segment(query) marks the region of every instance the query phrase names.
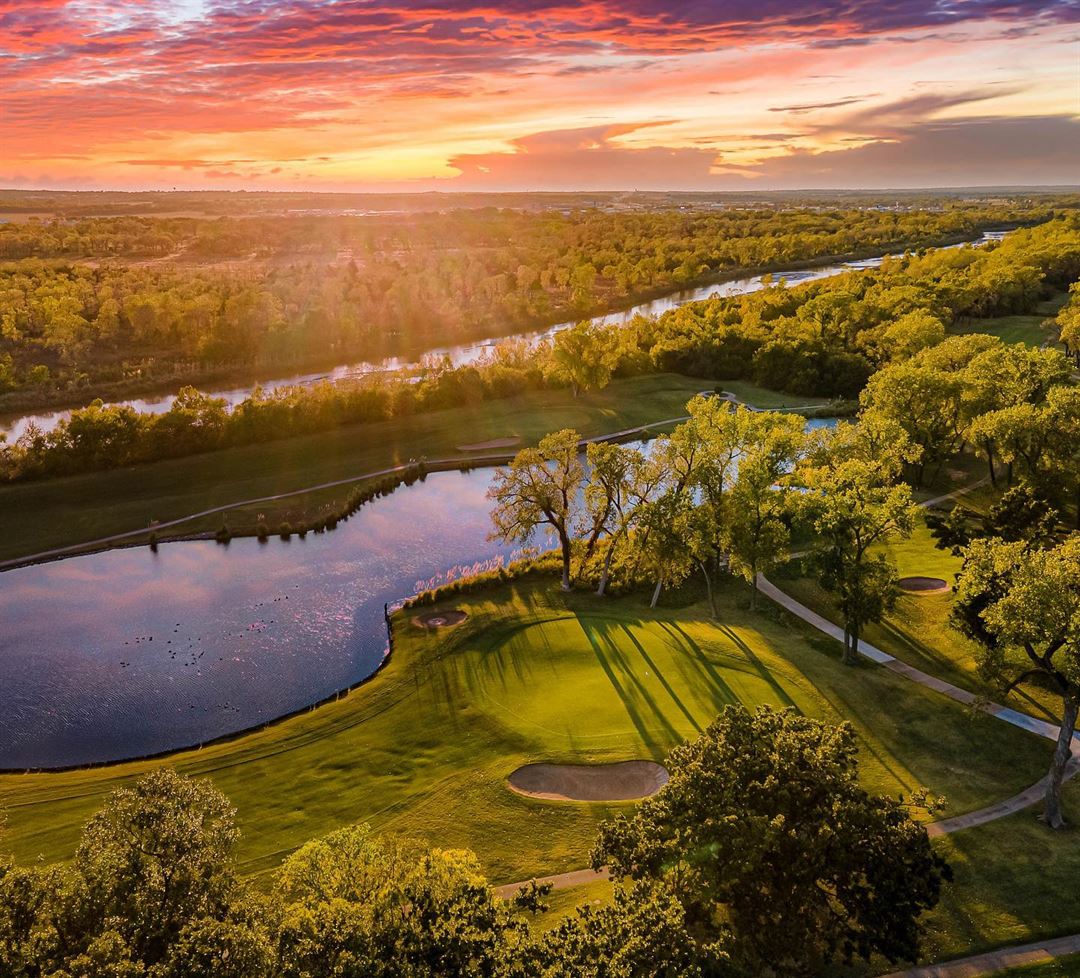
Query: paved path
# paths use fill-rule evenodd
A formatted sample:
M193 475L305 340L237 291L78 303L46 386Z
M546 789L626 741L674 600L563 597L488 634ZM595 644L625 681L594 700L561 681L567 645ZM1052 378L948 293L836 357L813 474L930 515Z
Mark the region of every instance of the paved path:
M413 467L413 462L355 475L286 492L235 501L134 530L121 532L76 544L0 561L0 570L11 568L102 547L180 525L204 517L226 512L235 508L276 501L313 492L403 473ZM614 441L645 433L653 429L686 421L689 416L679 416L583 439L580 444L585 445L597 442ZM500 464L513 457L513 453L501 453L496 455L478 455L474 454L422 460L429 466Z
M916 967L884 976L884 978L973 978L977 976L991 974L1010 968L1027 966L1080 952L1080 934L1003 948L970 957L929 965Z
M565 889L610 878L606 867L594 872L591 868L571 871L566 873L536 878L536 883L551 883L554 890ZM494 888L495 894L504 899L510 899L527 881L500 885Z
M1058 726L996 703L985 700L975 694L930 675L861 640L858 651L865 657L919 684L965 705L974 707L1013 725L1051 740L1057 740ZM843 629L803 605L768 581L763 575L758 575L758 587L760 592L800 619L827 635L842 643L844 638Z
M990 701L915 668L865 641L860 641L860 653L903 677L967 706L971 706L1012 725L1056 742L1058 726ZM937 837L990 822L1016 813L1038 803L1043 797L1048 775L1018 794L980 809L927 824L928 836ZM759 574L758 587L762 593L808 624L840 642L844 639L843 630L795 600ZM541 882L550 882L556 891L607 877L606 871L578 870L542 878ZM980 965L981 971L937 971L938 965L902 973L903 978L955 978L983 973L987 968ZM988 481L984 479L963 488L925 501L921 505L927 508L968 492ZM518 882L496 887L496 892L505 898L513 895L525 882ZM1066 780L1080 772L1080 757L1075 752L1066 770ZM1007 949L954 963L958 967L969 961L979 961L1020 949ZM1080 748L1080 735L1076 735L1073 743ZM1080 942L1079 936L1060 940Z
M175 527L200 518L226 512L239 507L277 501L309 493L402 473L412 467L412 462L285 492L231 502L142 528L118 533L79 543L0 561L0 571L11 568L73 554L144 536L150 532ZM579 444L583 446L593 443L619 440L646 433L654 429L687 421L689 416L683 415L582 439ZM513 453L501 453L494 455L471 455L424 459L428 465L437 466L488 464L500 464L513 457ZM733 395L728 394L723 398L734 404L742 404L753 411L770 410L760 409L741 401ZM785 411L796 411L822 407L822 404L774 409ZM701 391L703 395L713 391Z

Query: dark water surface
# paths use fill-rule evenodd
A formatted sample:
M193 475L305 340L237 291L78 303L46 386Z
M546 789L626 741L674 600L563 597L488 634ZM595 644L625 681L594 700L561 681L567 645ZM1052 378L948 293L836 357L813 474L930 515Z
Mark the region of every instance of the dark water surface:
M383 605L515 556L515 548L489 539L491 468L467 472L439 472L367 504L333 531L290 540L238 538L225 547L208 540L162 543L156 553L145 547L111 550L0 572L0 768L56 767L130 758L193 745L280 717L359 682L376 670L388 649ZM528 544L555 546L541 531ZM808 427L831 425L833 421L813 420Z
M421 582L480 560L510 556L512 548L486 539L490 526L487 492L492 470L439 473L369 504L332 532L288 540L234 539L227 547L208 541L165 543L154 553L144 547L107 551L0 573L0 768L53 767L137 756L198 743L281 716L361 680L377 668L387 647L383 605L413 594Z

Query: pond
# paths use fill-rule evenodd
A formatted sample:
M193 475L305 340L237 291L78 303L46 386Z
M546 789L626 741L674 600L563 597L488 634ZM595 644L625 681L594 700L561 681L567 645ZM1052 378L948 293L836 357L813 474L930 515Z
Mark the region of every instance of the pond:
M111 550L2 572L0 583L0 768L59 767L141 756L197 744L283 716L363 680L378 668L388 650L383 606L494 561L513 559L515 548L488 539L492 468L439 473L369 503L331 532L288 540L237 538L226 547L209 540L162 543L156 553L145 547ZM530 544L550 545L541 532Z

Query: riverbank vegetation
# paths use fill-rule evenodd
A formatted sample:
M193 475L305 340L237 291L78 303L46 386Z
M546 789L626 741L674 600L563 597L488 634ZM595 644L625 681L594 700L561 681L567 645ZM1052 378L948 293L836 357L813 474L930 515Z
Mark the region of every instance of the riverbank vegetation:
M919 511L912 492L971 446L986 459L987 481L1003 493L981 520L966 519L959 508L936 524L944 543L962 558L951 623L975 643L978 668L1006 691L1031 681L1055 695L1061 728L1045 801L1045 818L1054 828L1063 826L1060 793L1080 704L1074 670L1080 660L1080 554L1074 529L1080 526L1080 393L1066 355L974 335L950 337L876 373L863 393L859 417L830 431L804 432L804 419L775 412L753 412L714 396L700 395L687 404L689 419L653 442L647 454L630 446L590 445L583 462L576 431L554 432L497 471L490 491L494 532L505 541L522 543L546 527L558 549L562 589L591 573L602 596L611 584L632 588L652 583L654 607L663 588L699 574L710 600L721 573L737 573L756 591L758 575L787 562L792 538L808 541L802 565L830 595L843 627L845 665L857 663L861 632L893 610L899 595L899 576L885 544L912 535Z
M102 471L42 481L0 485L0 508L19 517L8 522L0 542L0 561L135 530L149 531L152 523L161 524L219 507L224 511L156 529L161 540L171 535L214 534L225 519L233 532L252 534L261 518L272 529L285 520L298 525L323 519L346 506L351 491L369 484L364 475L416 460L489 454L461 450L462 443L512 437L533 444L554 428L572 427L589 438L685 415L685 403L706 385L701 379L662 374L615 380L604 390L585 392L575 399L567 389L527 391L487 404L450 408L386 421L337 428L313 434L143 465L134 480L129 470ZM727 386L748 402L769 407L788 407L818 403L736 382ZM343 484L312 488L339 481Z
M361 820L378 832L423 839L441 848L472 847L485 874L499 883L583 866L600 824L622 806L556 803L527 799L508 791L505 778L522 764L539 761L598 762L665 756L673 746L698 735L726 704L794 706L801 714L834 723L849 719L857 735L861 785L871 792L908 799L918 820L931 814L918 804L921 788L946 799L949 814L977 808L1025 786L1042 766L1049 750L1042 741L981 714L974 714L876 666L841 669L838 645L824 642L771 607L750 611L744 586L732 580L718 582L716 598L721 624L696 589L673 592L654 610L648 610L649 591L601 599L580 590L564 594L553 578L542 575L485 589L450 606L467 612L468 619L450 629L417 629L408 610L394 615L395 652L388 666L368 684L341 700L242 738L178 755L166 763L187 775L210 776L238 808L237 873L257 873L262 887L283 858L306 840ZM162 762L142 762L60 774L4 775L0 787L9 818L6 841L23 861L68 858L77 848L80 827L112 790L162 766ZM979 896L995 905L1013 897L1005 886ZM969 938L957 928L951 945Z
M1072 215L1012 235L998 246L933 251L887 262L879 269L856 271L788 289L782 283L745 296L712 299L678 308L654 321L640 318L621 330L579 325L535 349L518 342L501 345L480 362L456 368L446 362L432 362L417 376L388 375L359 382L288 389L267 396L259 391L228 413L223 402L187 387L168 413L143 416L129 408L96 404L79 411L48 434L30 430L13 445L0 446L0 479L32 479L114 467L300 435L344 425L408 416L451 406L495 401L527 388L566 387L575 392L603 386L612 378L667 371L702 377L737 379L802 396L855 398L875 369L902 361L943 340L948 324L1033 310L1049 291L1065 289L1080 272L1080 228Z
M223 377L248 380L276 371L401 355L590 315L712 277L749 270L787 267L843 256L856 257L961 240L985 228L1043 221L1053 212L1051 200L1008 204L952 203L940 209L890 212L869 208L663 208L642 212L469 209L369 216L125 217L0 224L0 292L5 302L0 337L0 409L187 385Z

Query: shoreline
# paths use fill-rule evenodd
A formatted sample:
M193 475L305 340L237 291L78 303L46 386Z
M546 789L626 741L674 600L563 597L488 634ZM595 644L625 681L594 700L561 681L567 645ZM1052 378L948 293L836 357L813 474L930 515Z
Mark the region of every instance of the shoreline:
M108 395L82 393L36 401L29 399L18 401L16 392L0 397L0 431L9 429L29 415L68 412L86 407L95 399L101 398L106 406L134 399L164 399L175 395L181 386L193 386L212 398L239 388L286 381L292 374L283 374L278 370L212 370L195 378L178 378L119 387L102 384ZM627 312L637 306L712 285L721 285L744 278L813 270L833 264L884 257L894 252L868 248L842 254L832 254L795 262L781 262L711 273L688 282L678 288L667 286L636 292L611 303L604 304L582 317L586 320ZM571 322L562 318L568 311L563 309L557 316L517 324L509 331L484 331L451 345L460 346L506 340L524 333L539 332ZM296 362L291 368L296 372L329 371L364 363L376 364L382 361L368 361L359 356L353 360L319 357ZM967 234L941 237L933 244L917 246L930 249L977 242L989 228L982 228L974 238ZM428 346L419 350L389 355L383 361L393 356L421 358L441 347ZM395 368L375 368L368 373L378 375L398 372ZM288 386L308 387L321 381L317 378ZM203 390L200 384L235 385ZM1029 225L1019 224L1006 230L1015 230ZM993 229L1006 229L998 223ZM9 397L15 404L4 403Z
M196 752L206 747L241 738L337 701L374 679L389 663L393 653L392 615L402 610L408 610L425 592L398 597L392 604L384 604L384 617L387 629L386 647L376 668L365 676L316 700L275 717L197 742L143 754L137 754L106 760L52 766L0 767L0 775L54 774L95 769L161 759L180 754ZM588 444L607 442L618 443L653 437L653 430L685 421L685 417L671 418L628 429L582 439L578 446L583 450ZM479 457L433 460L425 464L432 466L442 464L442 468L427 468L428 472L466 470L497 467L513 458L513 452ZM66 555L50 555L22 562L17 566L28 566L117 549L128 549L148 546L144 539L111 545L104 544L94 549ZM162 539L158 544L191 541L215 542L214 533L201 532ZM234 538L253 539L257 534L236 534ZM405 472L416 466L413 462L397 468ZM366 477L377 479L379 472ZM138 535L152 531L139 529Z

